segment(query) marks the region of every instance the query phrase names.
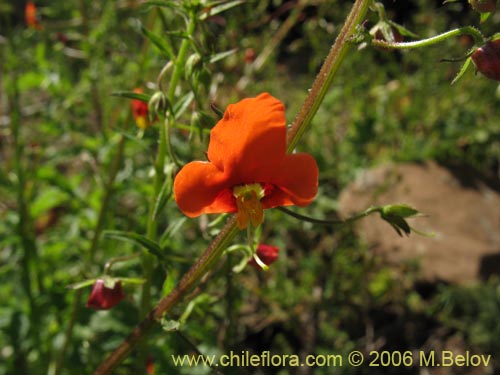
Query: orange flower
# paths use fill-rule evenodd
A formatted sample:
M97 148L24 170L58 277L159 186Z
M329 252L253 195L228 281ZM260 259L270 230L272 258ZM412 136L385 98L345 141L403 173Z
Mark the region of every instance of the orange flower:
M205 213L228 213L237 212L239 229L244 229L250 223L255 227L262 223L264 216L263 209L292 205L305 206L311 203L316 195L318 186L318 170L315 160L311 155L303 153L286 154L286 122L283 103L265 92L254 98L248 98L227 107L223 117L211 131L208 152L208 162L195 161L184 166L177 175L174 182L174 191L176 202L183 213L190 217L195 217Z
M40 30L42 29L42 25L39 22L37 18L36 10L36 6L32 1L28 1L25 6L25 21L28 27L30 28L34 28Z
M148 103L142 101L137 99L131 99L131 105L133 116L137 126L141 129L145 129L150 126L150 122L148 118L149 109L148 108ZM139 94L144 92L141 88L136 88L132 91Z

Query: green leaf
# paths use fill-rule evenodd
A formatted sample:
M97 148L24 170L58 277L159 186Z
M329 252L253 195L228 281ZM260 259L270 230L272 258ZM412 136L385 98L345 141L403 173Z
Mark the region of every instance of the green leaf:
M234 54L237 50L238 49L234 49L222 52L221 52L211 56L208 61L210 63L214 63L223 59Z
M483 13L480 13L480 23L484 23L492 14L491 12L487 12Z
M388 20L388 23L393 27L403 36L404 36L412 38L419 38L418 34L414 33L408 29L401 25L392 21Z
M90 279L79 282L72 284L68 285L67 288L75 290L80 289L93 285L96 281L97 279L93 278L95 279Z
M245 0L233 0L235 1L230 1L228 2L224 1L220 1L211 3L208 7L204 9L202 14L199 17L200 20L205 20L208 18L245 3Z
M40 193L32 203L30 209L31 213L33 217L37 217L48 211L53 208L63 204L63 203L67 202L68 198L67 194L58 189L53 187L46 188L48 189L43 189Z
M175 54L170 45L161 37L148 30L143 26L141 25L140 29L142 34L146 37L162 52L166 54L166 56L173 60L175 59Z
M127 242L138 245L146 249L161 260L165 260L165 257L161 250L160 246L155 242L151 240L145 236L134 232L116 231L108 230L103 232L103 236L108 238L112 238Z
M116 91L111 94L113 96L123 97L125 98L139 100L148 103L150 99L150 95L149 95L142 93L138 93L131 91Z
M175 235L181 228L187 220L187 217L183 217L176 220L172 223L169 226L166 231L165 231L161 237L160 242L161 247L164 251L167 246L168 246L168 242L171 236Z
M173 110L174 112L174 118L177 119L183 114L191 103L194 98L194 94L192 91L180 98L174 106Z
M167 273L167 275L163 284L162 290L162 294L163 296L167 296L174 288L176 283L176 278L174 274L170 269Z
M173 9L179 9L178 2L179 1L161 0L146 0L142 5L143 7L154 6L165 7Z
M172 192L172 188L170 179L166 178L164 183L157 197L152 215L152 219L156 220L158 213L162 210L169 198Z
M471 58L470 57L466 59L466 60L462 66L456 77L455 77L451 83L451 85L452 85L460 79L464 74L468 68L471 62Z
M406 204L390 204L392 205L387 205L382 207L382 214L385 215L392 215L399 216L404 218L418 215L419 211L412 207Z
M161 322L162 329L168 332L177 331L179 330L181 324L179 321L173 320L168 320L163 318L162 317Z
M118 277L117 277L117 280L120 280L122 283L122 285L131 284L137 285L141 285L145 283L146 281L145 279L139 278Z

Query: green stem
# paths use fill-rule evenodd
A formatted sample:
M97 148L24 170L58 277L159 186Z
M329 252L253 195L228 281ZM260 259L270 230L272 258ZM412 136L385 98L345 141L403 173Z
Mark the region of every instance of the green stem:
M173 71L169 87L168 95L167 96L170 102L170 103L174 103L175 95L176 88L181 76L184 71L187 54L191 42L189 38L185 38L182 42L175 63L174 71ZM194 32L196 24L195 21L195 14L190 14L188 23L187 28L187 34L190 38Z
M38 251L33 224L33 220L29 210L28 183L25 166L23 162L25 158L24 149L24 143L21 138L20 132L21 126L21 111L19 97L18 81L15 73L12 73L11 89L8 91L10 122L14 146L14 166L17 179L17 206L18 216L17 233L23 251L21 259L21 281L29 302L30 333L34 339L34 346L41 349L39 332L40 310L36 297L37 295L41 295L43 291L43 286L40 272L38 266L40 263L38 259Z
M380 47L398 49L408 49L424 47L433 45L444 41L450 38L463 35L468 35L472 36L476 44L484 44L484 37L479 30L475 28L470 26L466 26L449 31L429 38L416 41L408 42L389 42L384 40L380 40L376 39L372 40L372 45Z
M123 262L131 260L136 258L140 256L142 254L138 253L136 253L130 255L117 257L113 258L106 262L103 273L106 275L110 273L111 268L114 264Z
M355 32L357 27L362 21L365 16L372 1L370 0L356 0L344 24L314 82L300 110L287 134L287 141L288 143L287 152L293 151L302 135L310 124L325 96L327 91L347 52L350 45L349 40Z
M159 303L120 345L95 371L93 375L109 375L143 339L146 335L155 325L155 321L160 319L174 307L198 282L210 269L223 253L225 249L238 232L236 215L232 215L219 234L199 258L181 279L176 287L165 297ZM309 124L324 97L333 77L333 73L337 71L341 61L345 54L349 38L355 31L356 27L364 17L372 0L356 0L346 22L332 48L306 100L292 126L287 137L288 151L293 150L305 129Z
M377 206L372 206L365 210L350 217L345 219L335 220L326 220L313 218L303 215L299 214L284 207L278 207L279 210L293 217L302 221L310 222L315 224L328 225L343 225L348 224L354 222L371 214L377 212L381 212L383 207Z

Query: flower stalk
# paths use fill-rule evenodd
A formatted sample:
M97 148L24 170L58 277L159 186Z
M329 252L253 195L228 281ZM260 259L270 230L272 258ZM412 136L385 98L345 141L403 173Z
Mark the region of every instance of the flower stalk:
M120 345L95 371L93 375L109 375L128 355L142 340L150 329L155 326L156 320L160 319L174 307L198 282L211 268L220 257L225 249L239 231L237 224L237 215L233 213L219 234L199 258L181 279L176 287L164 298L158 304ZM350 39L363 19L372 1L368 0L356 0L341 31L327 57L300 111L287 134L287 151L291 152L296 146L300 138L310 124L320 105L348 49ZM169 94L174 95L176 81L172 79Z
M450 38L458 36L467 35L471 36L474 39L475 43L480 45L484 43L485 38L479 30L473 27L469 26L463 27L448 31L444 33L428 38L416 41L406 42L392 42L384 40L378 39L374 39L371 43L375 46L386 48L401 49L410 49L430 46L444 41Z

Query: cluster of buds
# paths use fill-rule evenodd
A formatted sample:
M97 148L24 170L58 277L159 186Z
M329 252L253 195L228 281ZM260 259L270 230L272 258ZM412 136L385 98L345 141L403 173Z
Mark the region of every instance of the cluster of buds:
M487 77L493 80L500 81L500 39L496 39L488 42L483 46L478 48L472 53L471 58L475 66L477 71L478 71Z

